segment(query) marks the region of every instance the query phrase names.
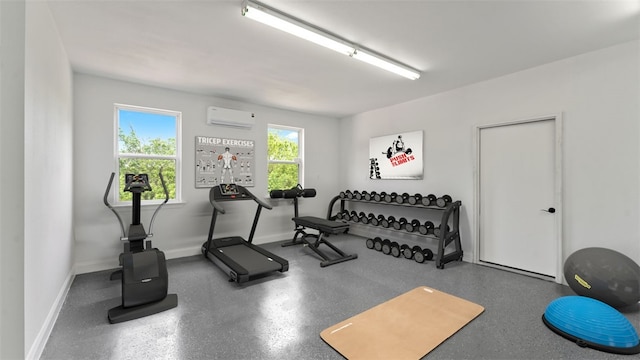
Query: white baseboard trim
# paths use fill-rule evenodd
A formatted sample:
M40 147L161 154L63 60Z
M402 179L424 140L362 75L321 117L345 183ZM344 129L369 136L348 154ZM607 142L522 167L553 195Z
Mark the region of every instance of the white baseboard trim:
M55 324L62 307L75 277L75 270L73 267L68 274L51 308L35 340L31 346L26 358L36 360L40 358Z
M202 253L201 249L203 245L198 245L200 246L194 246L186 248L177 249L164 251L166 260L167 259L172 259L186 257L196 255L201 255Z

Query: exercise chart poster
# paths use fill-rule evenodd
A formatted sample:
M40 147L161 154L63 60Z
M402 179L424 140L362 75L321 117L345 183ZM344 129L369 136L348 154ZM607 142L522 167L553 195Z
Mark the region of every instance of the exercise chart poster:
M423 131L413 131L413 132L399 133L371 138L369 145L370 158L369 161L369 179L423 179Z
M222 183L233 183L247 187L254 186L255 170L255 145L253 140L247 140L200 136L195 136L195 188L210 188L218 185Z

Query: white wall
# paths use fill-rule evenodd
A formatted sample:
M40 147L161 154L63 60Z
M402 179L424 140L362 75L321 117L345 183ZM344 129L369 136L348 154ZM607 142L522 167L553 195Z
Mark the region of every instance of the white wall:
M72 74L68 58L60 40L47 4L43 2L28 2L26 8L25 101L24 171L25 241L24 273L25 339L25 352L28 358L38 358L48 337L73 275L73 215L72 202L74 181L73 176L73 153Z
M196 189L194 181L195 136L212 136L254 140L256 148L256 186L248 189L260 196L267 196L266 161L267 139L266 130L269 123L305 128L305 186L317 188L318 198L301 200L301 213L325 217L330 198L337 194L339 181L335 172L339 149L333 144L339 128L338 120L269 108L210 97L135 84L82 74L74 74L74 174L84 180L74 183L74 196L77 272L85 272L117 267L121 245L118 240L120 233L116 218L101 202L110 173L114 170L114 123L113 104L119 103L172 110L182 111L183 197L185 204L165 206L158 215L153 229L155 246L165 251L168 258L197 254L208 233L211 209L208 199L208 189ZM274 211L263 210L254 242L258 244L291 238L293 234L293 207L289 201L273 201ZM248 237L256 206L254 202L225 203L227 214L219 216L215 236L238 235ZM257 125L248 130L206 125L206 109L209 105L255 112ZM142 221L147 230L149 219L156 207L143 207ZM123 219L127 225L131 218L129 208L123 208Z
M24 101L25 13L25 1L0 1L0 169L0 252L0 359L19 359L24 357L24 267L24 234L25 228L24 197L24 136L25 132L24 115Z
M1 274L0 359L37 358L43 348L71 279L73 266L72 260L73 244L71 196L72 180L72 109L71 72L67 57L60 42L46 3L0 2L1 24L1 93L0 164L2 168L0 194L0 234Z
M341 172L344 189L449 194L462 201L461 228L466 262L473 259L475 234L473 230L474 194L474 163L473 136L476 125L504 122L562 112L564 121L564 258L582 247L597 246L607 247L625 253L640 264L639 196L640 178L639 125L640 121L639 42L632 42L556 62L444 93L350 117L341 123L341 152L351 156L353 163L342 163ZM424 130L425 171L423 180L368 180L368 142L370 137L411 130ZM353 232L368 235L367 230L356 228ZM429 81L427 73L418 81Z

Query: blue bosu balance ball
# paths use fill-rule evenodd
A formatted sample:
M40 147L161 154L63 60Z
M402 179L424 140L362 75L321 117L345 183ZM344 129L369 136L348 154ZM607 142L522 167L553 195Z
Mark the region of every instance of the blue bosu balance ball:
M564 275L568 284L577 295L586 296L602 301L615 308L620 308L636 304L640 301L640 266L627 256L610 249L594 247L577 250L567 258L564 265Z
M544 324L556 333L572 341L583 347L588 347L607 352L628 355L640 353L640 341L633 325L616 309L596 299L580 296L565 296L552 301L548 306L542 317Z

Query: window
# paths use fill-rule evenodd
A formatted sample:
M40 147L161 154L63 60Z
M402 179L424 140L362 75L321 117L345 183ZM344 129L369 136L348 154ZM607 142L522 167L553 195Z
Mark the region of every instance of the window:
M299 184L303 185L303 129L274 125L269 125L268 130L268 191L276 189L291 189Z
M142 193L142 201L157 202L164 200L165 196L158 173L162 172L169 194L170 202L180 202L180 177L181 171L180 142L181 112L115 104L116 140L116 159L117 175L119 179L119 190L116 200L116 204L132 200L132 193L123 191L125 183L125 174L131 173L136 174L147 173L152 190Z

